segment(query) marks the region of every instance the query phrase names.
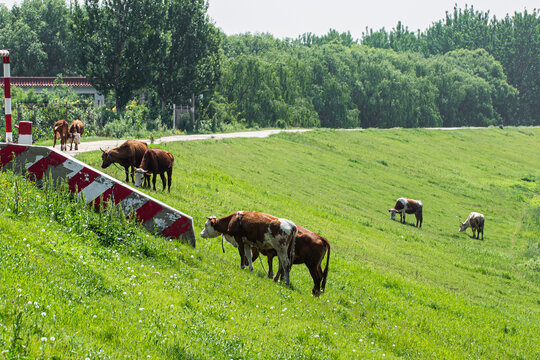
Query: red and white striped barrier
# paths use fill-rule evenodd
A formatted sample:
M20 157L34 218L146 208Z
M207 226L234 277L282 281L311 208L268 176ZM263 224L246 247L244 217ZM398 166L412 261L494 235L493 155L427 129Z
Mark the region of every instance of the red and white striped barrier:
M3 60L4 84L5 108L5 120L6 142L13 142L12 131L11 106L11 95L10 72L10 54L9 50L0 50L0 56Z
M38 182L51 177L54 181L61 180L67 181L70 191L75 194L83 193L87 202L98 206L103 202L110 202L121 207L126 215L132 215L148 229L166 237L177 238L195 247L196 242L192 218L185 214L115 179L110 176L92 168L78 160L53 149L40 146L32 146L0 143L0 170L10 169L17 173L26 174Z

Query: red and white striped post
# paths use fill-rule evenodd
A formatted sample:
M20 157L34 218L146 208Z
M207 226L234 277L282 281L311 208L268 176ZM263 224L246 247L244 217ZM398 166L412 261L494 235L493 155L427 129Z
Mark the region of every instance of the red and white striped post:
M32 145L32 122L28 121L20 121L18 125L15 125L16 128L17 126L19 131L18 144L25 145Z
M6 138L6 142L13 142L12 131L11 106L11 100L10 77L10 54L9 50L0 50L0 56L3 60L4 82L5 108L5 124Z

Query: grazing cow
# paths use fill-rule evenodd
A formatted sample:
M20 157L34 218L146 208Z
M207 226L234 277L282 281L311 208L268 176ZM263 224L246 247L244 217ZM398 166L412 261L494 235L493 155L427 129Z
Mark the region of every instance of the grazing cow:
M471 227L473 234L473 238L480 239L480 232L482 235L482 239L483 241L484 227L484 223L485 219L483 214L475 212L471 212L465 222L460 224L459 232L463 232L469 227ZM477 236L476 234L477 231Z
M140 187L146 174L153 174L152 182L153 184L153 190L156 190L156 178L158 173L160 175L163 185L163 189L164 191L167 184L169 193L172 180L172 173L174 162L174 158L172 154L167 151L159 149L148 149L144 154L139 167L135 169L135 186ZM166 178L165 173L168 175L168 183Z
M294 259L293 264L306 264L314 283L312 294L315 296L319 296L321 292L324 292L328 273L330 252L331 247L328 240L316 233L310 231L302 227L297 225L298 230L295 243ZM277 255L274 249L260 250L260 253L267 256L268 264L268 277L272 278L273 274L273 257ZM323 272L321 265L324 258L327 253L327 260L325 268ZM277 281L282 275L281 267L273 280Z
M54 139L53 148L55 147L57 139L60 139L61 151L63 151L67 150L68 129L68 125L67 121L63 120L60 120L56 121L53 127L54 131Z
M84 131L84 124L79 120L74 120L69 127L68 138L71 141L70 150L71 151L73 147L73 142L75 142L75 150L78 150L78 145L80 142L80 137L83 135Z
M138 140L128 140L118 147L111 150L102 150L102 168L108 168L112 163L117 163L124 167L126 176L125 182L129 182L129 169L131 166L131 178L134 183L134 170L138 167L141 162L145 152L148 150L147 144Z
M413 200L408 198L398 198L393 208L388 210L390 213L392 219L395 219L395 214L398 213L400 214L400 222L405 223L405 214L415 214L416 218L416 227L421 227L422 225L423 217L422 213L423 209L423 205L421 201L417 200Z
M213 238L221 235L228 241L234 244L234 241L238 246L241 261L241 268L244 269L244 256L246 256L250 270L253 271L253 268L250 245L260 249L274 249L277 254L280 269L283 269L283 279L285 284L289 285L289 272L294 258L295 240L297 232L297 228L295 224L289 220L275 217L271 215L259 212L249 211L239 211L222 218L209 217L205 224L204 228L200 235L203 238Z

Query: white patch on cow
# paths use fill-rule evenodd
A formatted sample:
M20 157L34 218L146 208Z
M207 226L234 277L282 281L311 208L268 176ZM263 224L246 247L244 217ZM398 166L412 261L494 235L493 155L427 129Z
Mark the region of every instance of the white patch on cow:
M145 172L142 168L138 168L134 170L136 171L135 172L134 176L135 180L135 185L136 187L140 187L142 184L144 177Z
M295 224L291 221L287 219L280 218L278 219L280 222L280 230L286 234L288 235L291 234L295 226Z
M214 228L211 223L211 219L208 219L205 224L204 229L201 231L200 236L203 238L214 238L222 234Z
M80 139L81 135L79 133L75 133L74 136L74 140L75 144L80 144Z
M225 240L231 244L236 248L238 248L238 244L233 236L226 234L222 234L222 236Z

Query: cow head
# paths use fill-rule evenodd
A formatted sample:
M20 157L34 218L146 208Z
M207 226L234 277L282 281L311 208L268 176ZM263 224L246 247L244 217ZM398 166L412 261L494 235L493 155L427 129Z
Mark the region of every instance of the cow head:
M465 223L460 223L459 233L460 232L461 232L467 229L468 227L468 226L467 222L463 222Z
M135 185L136 187L140 187L142 185L145 175L148 171L141 168L136 168L135 171Z
M204 228L200 234L201 238L214 238L222 234L214 228L217 221L217 218L213 216L214 217L208 217L208 219L205 224Z
M388 210L390 213L391 219L394 220L395 218L395 216L397 212L397 210L393 208L394 209L390 209Z
M106 168L112 164L113 162L110 155L109 150L106 150L100 149L102 152L102 163L101 167L104 168Z

